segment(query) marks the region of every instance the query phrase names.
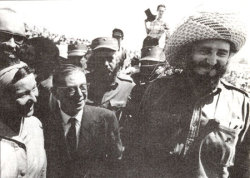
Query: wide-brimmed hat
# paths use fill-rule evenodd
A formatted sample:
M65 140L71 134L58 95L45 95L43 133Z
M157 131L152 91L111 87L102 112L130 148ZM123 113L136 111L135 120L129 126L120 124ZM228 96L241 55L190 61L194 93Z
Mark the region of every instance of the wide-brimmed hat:
M160 62L165 62L166 58L165 57L165 52L164 54L163 49L157 46L153 46L149 47L146 47L141 49L141 57L140 61L147 61L145 60L149 61Z
M69 57L74 56L84 56L86 53L88 49L88 47L84 44L70 44L72 45L68 45L68 55Z
M116 51L119 49L118 40L114 38L110 37L101 37L94 39L92 42L91 46L92 50L100 49L101 48L105 48L110 49Z
M190 17L176 29L167 42L165 52L166 50L166 57L170 64L176 66L182 65L184 61L185 57L185 47L189 46L193 43L199 41L213 39L225 40L231 43L231 52L238 52L244 44L246 40L246 29L243 23L239 19L237 15L233 13L204 12L200 12Z

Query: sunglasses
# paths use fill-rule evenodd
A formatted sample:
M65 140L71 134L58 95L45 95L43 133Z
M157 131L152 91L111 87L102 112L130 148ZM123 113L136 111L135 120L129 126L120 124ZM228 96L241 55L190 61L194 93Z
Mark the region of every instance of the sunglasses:
M23 44L23 43L26 38L26 37L16 34L9 33L5 32L1 32L0 30L0 42L6 42L10 40L12 38L14 39L15 43L20 45Z
M64 93L70 96L74 96L78 89L81 89L79 90L83 93L86 93L88 88L89 84L81 84L83 85L68 87L58 87L56 88L62 89Z

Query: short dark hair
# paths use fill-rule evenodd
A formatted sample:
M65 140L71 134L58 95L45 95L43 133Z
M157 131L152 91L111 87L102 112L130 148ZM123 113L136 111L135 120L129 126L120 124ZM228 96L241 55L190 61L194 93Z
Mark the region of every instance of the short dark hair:
M167 7L163 4L161 4L157 6L157 11L158 11L160 7L166 8Z
M117 32L121 33L123 39L124 35L124 34L122 30L117 28L113 29L112 33L112 37L114 33Z
M62 84L62 80L66 77L72 74L73 72L78 71L82 72L84 75L84 70L81 68L75 65L71 64L60 64L56 69L53 75L53 87L60 86L58 85Z
M50 60L50 62L58 62L59 54L59 50L53 41L47 38L43 37L38 37L27 40L29 41L27 42L34 47L35 51L35 60L40 62L44 62L39 60L45 60L41 58L40 54L43 53L44 53L52 57L46 60Z

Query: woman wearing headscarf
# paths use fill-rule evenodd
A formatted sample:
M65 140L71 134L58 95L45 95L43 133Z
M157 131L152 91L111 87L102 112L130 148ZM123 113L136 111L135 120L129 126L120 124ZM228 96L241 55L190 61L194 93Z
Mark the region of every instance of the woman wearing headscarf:
M0 177L18 177L37 178L46 177L46 166L47 164L44 146L44 141L42 125L40 121L36 117L32 116L34 111L34 104L38 95L38 91L34 75L30 68L25 63L21 62L19 63L0 70L0 144L0 159L1 157L0 166Z

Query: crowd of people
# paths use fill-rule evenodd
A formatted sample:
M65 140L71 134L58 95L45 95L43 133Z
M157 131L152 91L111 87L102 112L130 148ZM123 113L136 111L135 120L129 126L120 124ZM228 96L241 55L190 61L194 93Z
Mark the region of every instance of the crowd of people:
M9 8L0 9L0 169L0 177L57 178L91 178L95 177L114 178L130 177L135 178L184 178L248 178L250 174L250 135L249 98L246 92L230 84L223 79L233 54L237 53L247 40L244 26L234 13L201 12L189 17L170 36L167 24L161 20L166 8L163 4L156 8L159 15L146 17L145 24L147 35L144 41L139 55L133 55L123 47L124 32L120 29L115 28L109 37L97 37L88 44L88 40L80 39L68 40L63 36L58 36L45 31L36 33L29 29L16 12ZM68 44L67 57L61 57L57 43L64 43ZM160 45L163 38L164 46Z
M51 40L56 44L58 45L63 44L72 44L77 43L89 45L90 43L90 41L88 39L82 38L66 37L65 35L61 35L59 34L50 32L48 29L35 26L36 25L30 25L26 23L24 23L25 27L25 33L27 38L43 37L47 38Z

